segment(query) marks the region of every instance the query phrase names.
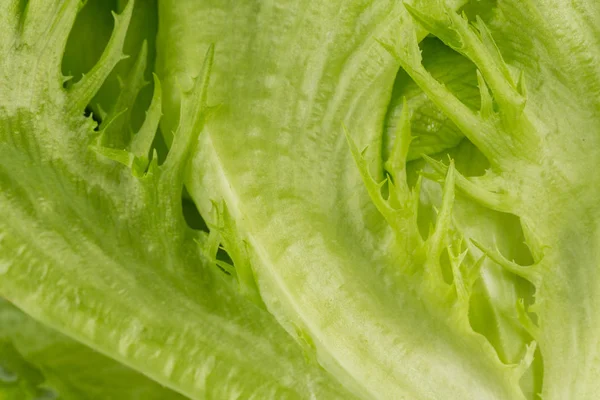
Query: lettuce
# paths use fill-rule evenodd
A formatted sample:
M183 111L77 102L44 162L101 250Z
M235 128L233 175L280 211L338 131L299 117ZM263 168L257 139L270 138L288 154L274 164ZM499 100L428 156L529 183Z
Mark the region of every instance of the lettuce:
M281 399L593 399L600 390L599 334L598 184L594 167L600 142L600 4L593 0L406 0L152 1L7 0L0 4L0 291L0 375L0 399L268 398Z
M3 388L10 398L19 399L52 398L59 395L61 399L77 399L84 398L107 399L181 399L185 398L115 361L37 322L7 302L0 300L0 331L1 355L0 362L5 374L12 371L12 376L5 375Z
M206 234L188 228L181 212L181 193L187 161L205 114L204 96L210 61L206 65L204 77L187 96L178 135L164 163L159 166L155 157L149 164L148 155L160 113L160 85L155 86L154 105L150 106L148 117L125 150L104 147L103 142L130 134L128 125L118 137L109 120L97 129L94 121L82 113L122 55L122 49L133 8L132 1L115 20L115 29L98 63L85 76L67 90L62 88L61 57L71 26L80 6L78 1L63 2L30 2L23 12L12 3L1 9L3 32L3 82L14 82L3 91L1 111L0 168L2 222L0 226L0 291L4 297L36 319L188 396L221 398L254 396L284 398L311 395L323 397L349 396L313 362L306 362L304 353L267 312L249 303L210 261L201 246L212 247ZM117 116L123 110L115 109L106 118ZM116 104L130 95L123 90ZM135 85L135 77L126 81Z

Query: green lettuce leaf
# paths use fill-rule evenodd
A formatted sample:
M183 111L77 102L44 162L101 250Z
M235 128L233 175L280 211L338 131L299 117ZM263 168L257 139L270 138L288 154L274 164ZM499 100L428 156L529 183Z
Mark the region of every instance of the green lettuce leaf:
M593 398L598 391L596 350L598 346L598 308L597 249L598 235L596 177L588 170L598 151L600 73L598 61L600 57L599 4L594 1L498 1L487 25L479 18L470 25L466 19L454 13L439 0L408 7L415 20L450 46L476 63L481 91L481 109L475 113L432 77L412 55L388 47L411 77L481 151L490 162L490 172L478 179L457 179L460 189L486 207L516 215L520 220L534 263L525 265L512 261L478 241L474 243L494 261L512 273L523 277L535 286L535 300L532 306L521 305L520 323L538 343L543 363L543 398Z
M364 153L356 152L363 175L381 179L382 130L398 65L380 42L401 38L415 29L410 16L399 2L262 2L239 6L226 2L161 2L159 50L180 39L163 54L159 51L158 70L165 83L165 93L176 93L178 84L197 73L198 51L219 38L209 101L220 106L202 133L186 184L209 225L220 227L226 238L233 232L246 243L245 251L234 259L234 266L251 267L256 283L241 278L238 283L254 294L255 286L267 307L290 333L313 347L321 364L353 391L367 398L524 398L518 382L530 358L517 365L503 364L486 338L473 331L468 322L468 300L462 286L445 283L437 270L450 228L447 215L437 224L435 231L426 241L420 236L413 207L419 194L402 184L402 145L391 164L398 197L391 200L398 209L387 208L374 182L368 186L375 203L370 199L340 126L344 123L352 134L351 142L371 145ZM163 131L169 131L176 120L169 111L163 122ZM178 108L177 96L166 94L167 110ZM444 212L448 215L453 191L448 183ZM226 250L238 252L238 247L223 241Z
M600 240L599 175L594 167L600 155L600 3L592 0L462 0L249 0L155 1L5 0L0 5L0 297L0 329L0 399L140 397L342 399L594 399L599 391Z
M411 111L411 131L414 138L411 142L408 154L408 160L420 159L423 154L431 155L458 146L465 136L456 126L427 96L402 68L397 74L386 120L386 125L384 133L384 146L382 158L388 159L393 149L398 124L405 100ZM475 109L479 109L479 91L477 84L476 68L472 62L446 46L436 38L428 37L420 45L423 56L423 63L434 77L445 84L452 92L466 104Z
M0 365L6 377L10 375L12 379L4 379L7 385L0 385L0 393L5 393L27 382L34 388L37 399L41 400L45 394L48 399L55 398L66 400L73 399L125 399L183 399L184 397L161 386L152 380L85 346L37 322L6 301L0 300L0 342L4 343L4 351L0 357ZM13 397L18 400L27 397Z
M529 304L533 301L534 288L525 280L507 271L486 256L475 245L470 245L464 261L475 274L469 306L469 318L471 325L475 331L485 336L494 347L500 359L507 363L518 363L532 338L520 321L520 309L516 306L521 300ZM478 239L483 241L488 248L495 246L508 258L526 265L532 262L519 221L514 215L498 212L482 206L464 194L458 191L453 208L453 222L466 240ZM468 139L463 139L457 146L442 153L431 155L437 161L454 160L457 171L468 177L482 176L489 167L489 162ZM422 180L419 210L419 223L421 231L425 232L436 221L437 211L442 203L442 189L436 180ZM541 388L541 358L537 357L522 379L521 384L528 398L534 398ZM414 160L407 165L408 181L414 183L422 172L431 177L433 172L424 160ZM447 266L446 276L451 280L451 267Z
M135 3L129 2L121 14L115 17L115 29L98 63L79 81L64 89L61 62L67 39L81 3L74 0L30 1L23 9L19 0L0 3L0 59L4 60L0 76L0 242L0 295L39 321L185 395L195 398L352 398L309 358L268 313L247 300L228 276L214 264L210 237L187 226L182 213L181 194L189 153L206 117L205 94L213 53L209 51L200 77L182 96L182 117L166 161L160 165L148 156L161 112L159 85L155 86L155 95L146 121L125 147L105 147L107 135L117 135L108 124L99 126L83 113L117 63L123 58L123 46ZM129 97L130 86L124 86L117 102Z
M98 61L110 37L114 25L111 12L122 12L127 2L122 0L87 0L84 6L78 14L68 39L62 62L62 70L65 75L74 77L68 84L76 82L89 71ZM105 119L105 114L110 112L126 81L130 70L134 65L143 46L145 46L143 52L144 64L153 66L156 55L155 44L157 29L157 7L156 0L142 0L135 4L123 48L124 53L130 56L116 65L90 103L89 108L93 113L96 120ZM138 85L142 87L139 91L137 100L130 106L125 115L121 115L120 120L130 122L134 131L138 129L145 118L145 112L149 105L152 97L152 73L150 68L145 68Z
M9 341L0 340L0 398L3 400L31 400L35 399L53 397L55 393L42 386L44 380L42 374L33 366L28 363L14 347Z

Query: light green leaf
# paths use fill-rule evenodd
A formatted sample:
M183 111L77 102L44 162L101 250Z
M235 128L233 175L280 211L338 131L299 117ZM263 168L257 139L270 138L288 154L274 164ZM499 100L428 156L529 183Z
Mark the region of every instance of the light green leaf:
M92 99L121 56L124 39L134 4L130 1L119 16L110 43L92 72L70 88L63 88L60 60L79 7L79 0L56 0L49 2L31 1L23 11L14 0L0 10L1 41L0 109L0 294L37 320L176 391L193 398L353 398L314 363L306 361L303 351L269 314L245 299L235 284L201 253L206 234L190 229L184 221L181 202L184 174L197 137L202 131L206 110L205 98L212 56L209 52L200 77L182 96L182 116L171 151L160 167L155 156L145 172L135 177L131 169L89 149L99 145L94 122L83 115L83 99Z
M18 380L27 380L39 386L37 392L47 391L55 393L56 398L66 400L92 399L96 400L123 399L183 399L184 397L161 386L155 382L107 357L37 322L4 300L0 300L0 341L12 344L12 358L6 351L0 359L5 374L12 373L19 376ZM16 357L21 357L21 366L29 366L31 372L27 374L10 360Z
M186 184L204 217L215 226L212 202L225 202L236 223L237 235L248 244L248 258L264 303L286 329L306 343L322 365L348 387L365 398L446 398L450 399L523 398L514 367L500 363L490 343L469 328L465 302L458 307L456 290L446 283L425 277L423 270L440 268L439 261L427 255L437 254L449 231L446 226L440 226L435 239L421 240L415 221L403 211L391 207L391 212L412 222L395 232L373 206L368 193L377 204L387 199L385 186L380 193L370 188L383 180L381 131L398 65L381 43L399 46L397 39L414 27L402 4L390 1L276 2L203 2L180 1L160 3L159 73L165 83L166 117L163 121L163 132L171 131L176 122L178 84L185 89L189 79L197 74L198 50L216 41L215 66L209 101L220 106L201 137ZM341 124L348 128L361 170L370 190L366 191L342 132ZM452 179L448 176L448 215L451 208ZM396 182L386 190L400 190L402 183Z
M477 247L471 245L465 262L471 271L480 263L470 300L469 319L473 329L485 336L495 348L500 359L507 363L519 363L527 346L532 340L531 334L520 324L518 304L519 299L526 299L528 304L533 302L534 289L528 282L501 268L491 260L485 257ZM520 265L528 265L532 263L531 255L526 245L519 219L512 215L491 210L482 206L459 190L454 206L454 223L466 240L477 239L484 240L488 249L496 246L508 259L517 261ZM483 176L489 166L489 162L466 138L457 146L432 157L445 163L450 158L455 162L457 170L467 177ZM419 211L421 230L425 232L437 219L435 209L441 206L441 185L432 180L424 180L422 184ZM522 380L523 389L531 399L541 388L541 360L538 356L533 367ZM414 182L421 170L430 171L423 160L416 160L408 164L409 180Z
M68 40L62 64L62 68L64 75L73 76L73 82L77 81L95 65L108 41L113 28L114 22L111 12L121 12L128 2L120 0L87 0L78 15ZM136 2L123 50L128 57L116 66L94 98L89 105L89 109L93 111L97 119L104 119L102 115L103 110L109 112L115 105L115 100L121 95L123 82L127 80L131 70L138 57L143 43L147 42L146 53L141 61L145 64L153 65L156 56L155 45L158 18L156 0L145 0ZM139 76L144 87L138 89L139 93L126 108L128 113L132 114L131 126L133 130L137 130L145 119L144 113L150 102L152 95L151 85L147 85L151 80L151 69L147 69Z
M534 334L544 364L542 397L552 399L593 398L599 389L595 371L600 368L597 358L600 299L598 273L598 178L589 170L598 156L600 122L599 118L600 69L600 5L595 1L579 0L568 2L549 0L481 2L494 9L487 22L477 18L470 27L467 21L446 8L442 15L427 12L441 4L438 0L421 6L418 19L477 65L494 101L494 114L474 116L413 60L398 52L401 63L429 96L489 159L493 170L488 179L479 180L469 192L491 190L487 196L476 195L478 202L499 194L512 199L511 211L519 216L526 241L534 260L529 273L536 282L535 302L531 307L521 306L520 323ZM462 45L458 46L448 35L450 28L461 37ZM430 19L441 18L449 24L423 19L425 14ZM508 266L498 255L494 260ZM528 317L535 313L534 324ZM491 183L497 188L490 190Z
M384 159L386 159L395 140L394 130L403 107L403 98L406 98L408 107L412 110L412 133L414 137L408 156L409 161L420 158L422 154L434 154L456 146L464 138L463 134L456 126L426 95L410 77L401 69L396 78L388 113L384 138ZM433 38L426 38L421 44L423 55L423 62L427 69L436 79L442 82L462 101L473 109L479 109L479 91L477 87L476 70L474 65L467 59L446 46L437 39Z

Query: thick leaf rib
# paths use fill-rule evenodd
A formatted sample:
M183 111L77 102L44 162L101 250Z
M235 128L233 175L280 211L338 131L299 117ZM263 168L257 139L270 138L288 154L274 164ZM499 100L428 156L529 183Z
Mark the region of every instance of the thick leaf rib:
M416 226L408 225L398 237L371 203L346 142L340 125L346 125L358 149L369 143L364 159L381 160L381 132L398 63L379 45L382 40L400 37L410 19L402 5L392 2L340 3L314 3L290 1L275 5L269 2L239 10L228 3L203 3L200 7L191 2L163 3L161 43L168 43L184 29L189 29L188 48L204 48L217 37L222 38L216 48L215 79L210 101L221 105L202 134L186 184L206 219L214 218L213 203L200 195L206 192L217 205L223 200L236 222L237 233L249 246L248 262L252 266L263 301L284 327L316 353L317 359L345 385L365 397L396 398L522 398L516 369L501 363L485 339L471 331L465 331L465 313L459 325L449 311L457 294L436 301L433 293L439 288L421 274L411 278L405 271L423 270L428 251L413 247L407 238L418 238ZM198 62L195 51L180 49L158 57L166 94L178 91L175 84L197 74L193 67ZM367 167L376 183L383 181L383 171L374 162ZM166 95L168 109L178 108L176 95ZM231 23L247 35L227 35ZM164 119L165 131L171 130L175 120ZM204 36L194 26L208 27ZM306 60L302 69L297 66L297 59ZM291 44L301 39L302 48ZM449 294L454 288L442 286ZM432 269L440 265L432 260Z

